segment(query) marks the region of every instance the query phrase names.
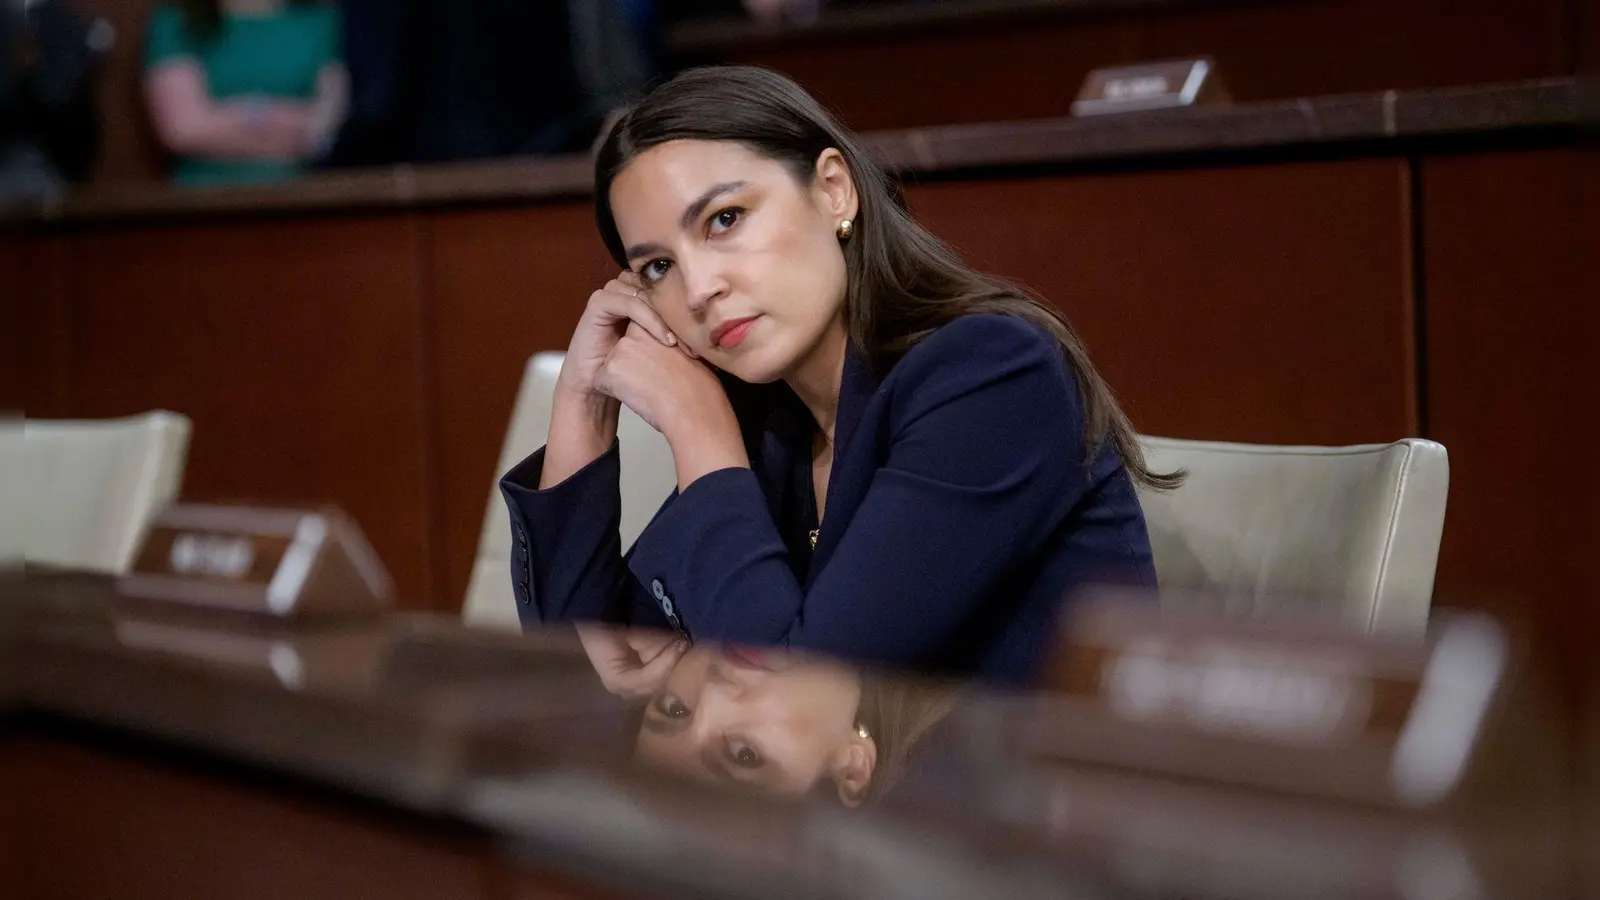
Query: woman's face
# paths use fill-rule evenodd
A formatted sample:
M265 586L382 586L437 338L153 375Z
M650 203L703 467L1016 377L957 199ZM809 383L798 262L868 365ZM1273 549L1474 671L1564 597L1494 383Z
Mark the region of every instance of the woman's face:
M782 794L805 794L824 776L834 781L844 802L858 801L869 783L877 759L873 742L856 733L855 715L860 702L860 681L854 671L834 664L800 659L791 655L733 648L713 649L697 646L685 654L645 712L636 744L638 759L695 778Z
M613 215L632 270L639 274L648 288L647 298L673 332L703 359L749 383L766 383L789 376L831 335L843 335L842 309L847 285L845 263L837 232L841 220L855 218L858 200L846 165L836 150L825 151L817 161L813 183L801 185L783 164L759 156L737 142L673 141L650 149L629 163L612 183L610 197Z

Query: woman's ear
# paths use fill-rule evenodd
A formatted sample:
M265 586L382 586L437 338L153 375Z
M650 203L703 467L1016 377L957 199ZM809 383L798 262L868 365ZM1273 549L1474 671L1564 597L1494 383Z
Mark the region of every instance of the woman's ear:
M828 148L819 155L816 165L814 184L820 194L819 198L827 213L836 220L855 219L859 209L859 201L851 172L840 151L835 148Z
M841 804L852 808L860 806L869 792L876 769L877 757L876 745L872 738L853 737L837 752L830 774L836 786Z

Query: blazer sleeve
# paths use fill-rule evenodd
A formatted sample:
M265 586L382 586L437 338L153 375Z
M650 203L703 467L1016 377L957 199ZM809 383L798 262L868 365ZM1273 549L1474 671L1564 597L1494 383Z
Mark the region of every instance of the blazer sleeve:
M499 487L509 510L512 539L511 574L519 617L524 627L566 621L600 621L656 628L675 627L631 575L620 551L619 525L621 516L619 447L615 442L607 452L555 487L539 490L545 451L541 449L509 471L502 479Z
M1081 405L1070 369L1051 335L1017 318L976 315L944 327L913 349L897 366L895 392L890 399L888 451L835 550L804 594L786 561L786 550L751 470L731 469L710 473L688 486L641 536L629 563L640 583L661 583L681 618L701 639L783 645L869 662L912 666L935 659L1016 563L1037 551L1051 528L1088 488Z

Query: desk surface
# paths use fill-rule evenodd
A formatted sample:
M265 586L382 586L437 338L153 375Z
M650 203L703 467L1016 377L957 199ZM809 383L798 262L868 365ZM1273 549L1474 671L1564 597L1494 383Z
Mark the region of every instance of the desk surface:
M815 797L785 800L687 783L642 768L630 752L637 725L626 705L602 691L575 641L563 634L504 635L472 631L439 617L395 616L289 630L133 616L119 609L111 582L102 578L55 575L8 581L0 615L0 699L23 729L75 722L193 751L251 770L293 776L334 792L482 830L528 864L642 891L730 897L1154 896L1279 897L1288 883L1299 897L1566 896L1576 869L1566 820L1503 810L1487 825L1322 803L1024 758L1005 741L1043 695L998 696L968 689L883 798L857 810ZM1470 892L1418 894L1419 884Z
M1393 153L1415 141L1447 139L1516 139L1553 133L1559 141L1577 135L1579 92L1574 79L1551 79L1516 83L1408 91L1389 91L1105 116L929 127L866 134L867 143L886 166L904 176L937 177L1004 169L1048 168L1156 159L1202 159L1236 153L1371 146ZM23 220L44 225L139 219L175 219L445 206L460 204L545 202L585 197L591 193L593 167L587 156L328 172L273 186L205 189L172 188L162 184L107 185L28 205L19 211Z

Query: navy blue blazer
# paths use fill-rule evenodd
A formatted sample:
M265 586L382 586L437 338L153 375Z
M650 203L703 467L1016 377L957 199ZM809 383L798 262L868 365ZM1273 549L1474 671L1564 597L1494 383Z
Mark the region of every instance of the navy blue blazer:
M1089 581L1156 585L1145 522L1130 475L1109 440L1086 462L1084 414L1073 373L1052 335L1020 318L975 314L958 319L919 342L877 383L859 352L848 354L843 376L825 515L814 554L808 539L816 512L811 477L812 419L786 385L770 386L764 408L740 414L752 467L713 471L669 498L625 557L620 551L617 447L558 485L539 491L543 449L516 466L500 482L513 527L512 579L523 624L595 620L677 629L696 640L784 646L870 664L1019 684L1029 681L1047 653L1065 597Z

